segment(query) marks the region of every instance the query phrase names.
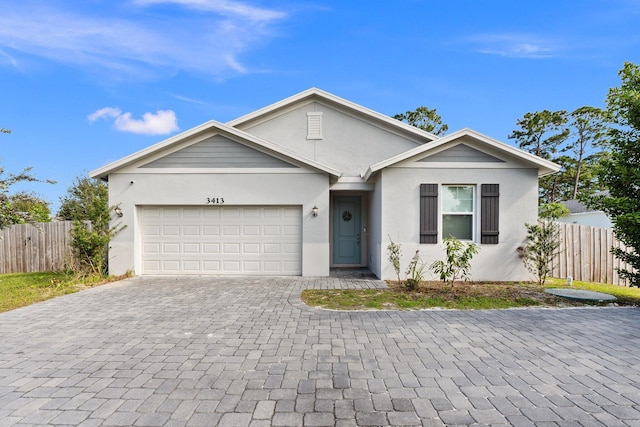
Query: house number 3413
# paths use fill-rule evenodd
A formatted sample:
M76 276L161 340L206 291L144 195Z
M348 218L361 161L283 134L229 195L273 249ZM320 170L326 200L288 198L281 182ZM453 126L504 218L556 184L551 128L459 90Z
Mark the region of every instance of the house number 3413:
M207 198L206 201L207 204L223 204L225 203L224 198L214 197L210 198Z

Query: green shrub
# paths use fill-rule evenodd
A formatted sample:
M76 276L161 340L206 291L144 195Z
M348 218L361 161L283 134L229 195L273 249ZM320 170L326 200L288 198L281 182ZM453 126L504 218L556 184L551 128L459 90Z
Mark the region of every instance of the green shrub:
M439 276L441 281L454 283L457 279L469 280L470 276L470 262L474 255L479 252L479 247L472 242L464 243L453 237L449 237L444 240L446 253L446 260L438 260L433 262L429 268Z

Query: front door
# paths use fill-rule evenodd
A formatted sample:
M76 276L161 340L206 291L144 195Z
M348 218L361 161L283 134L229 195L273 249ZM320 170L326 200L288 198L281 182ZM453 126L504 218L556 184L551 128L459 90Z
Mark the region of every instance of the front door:
M342 264L361 265L361 196L337 196L334 198L333 215L333 265Z

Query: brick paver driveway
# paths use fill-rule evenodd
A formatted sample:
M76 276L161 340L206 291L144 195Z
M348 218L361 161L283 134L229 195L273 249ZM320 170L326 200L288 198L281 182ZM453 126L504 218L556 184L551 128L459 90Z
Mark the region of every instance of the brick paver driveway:
M299 302L300 289L311 286L364 285L376 283L332 279L268 278L135 278L0 314L0 425L136 425L151 426L196 425L209 426L440 425L593 426L640 425L640 310L632 308L534 309L492 311L334 312L307 308Z

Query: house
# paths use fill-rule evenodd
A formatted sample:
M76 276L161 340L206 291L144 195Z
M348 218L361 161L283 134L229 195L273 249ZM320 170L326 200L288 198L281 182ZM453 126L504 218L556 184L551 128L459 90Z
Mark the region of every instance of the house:
M558 218L557 221L561 222L605 228L612 228L613 225L610 219L603 211L597 210L593 210L583 203L576 199L572 199L561 203L569 209L570 214L565 217Z
M403 270L417 249L426 265L444 257L443 238L449 235L479 244L481 251L472 261L472 275L474 280L518 280L530 278L515 250L525 241L525 224L537 220L538 177L558 171L555 164L466 128L441 138L321 90L313 88L226 123L210 121L89 173L93 177L108 181L110 205L118 205L121 224L126 226L110 243L109 263L112 275L132 271L137 275L280 275L329 276L330 267L365 266L383 280L396 277L386 249L391 239L402 246Z

